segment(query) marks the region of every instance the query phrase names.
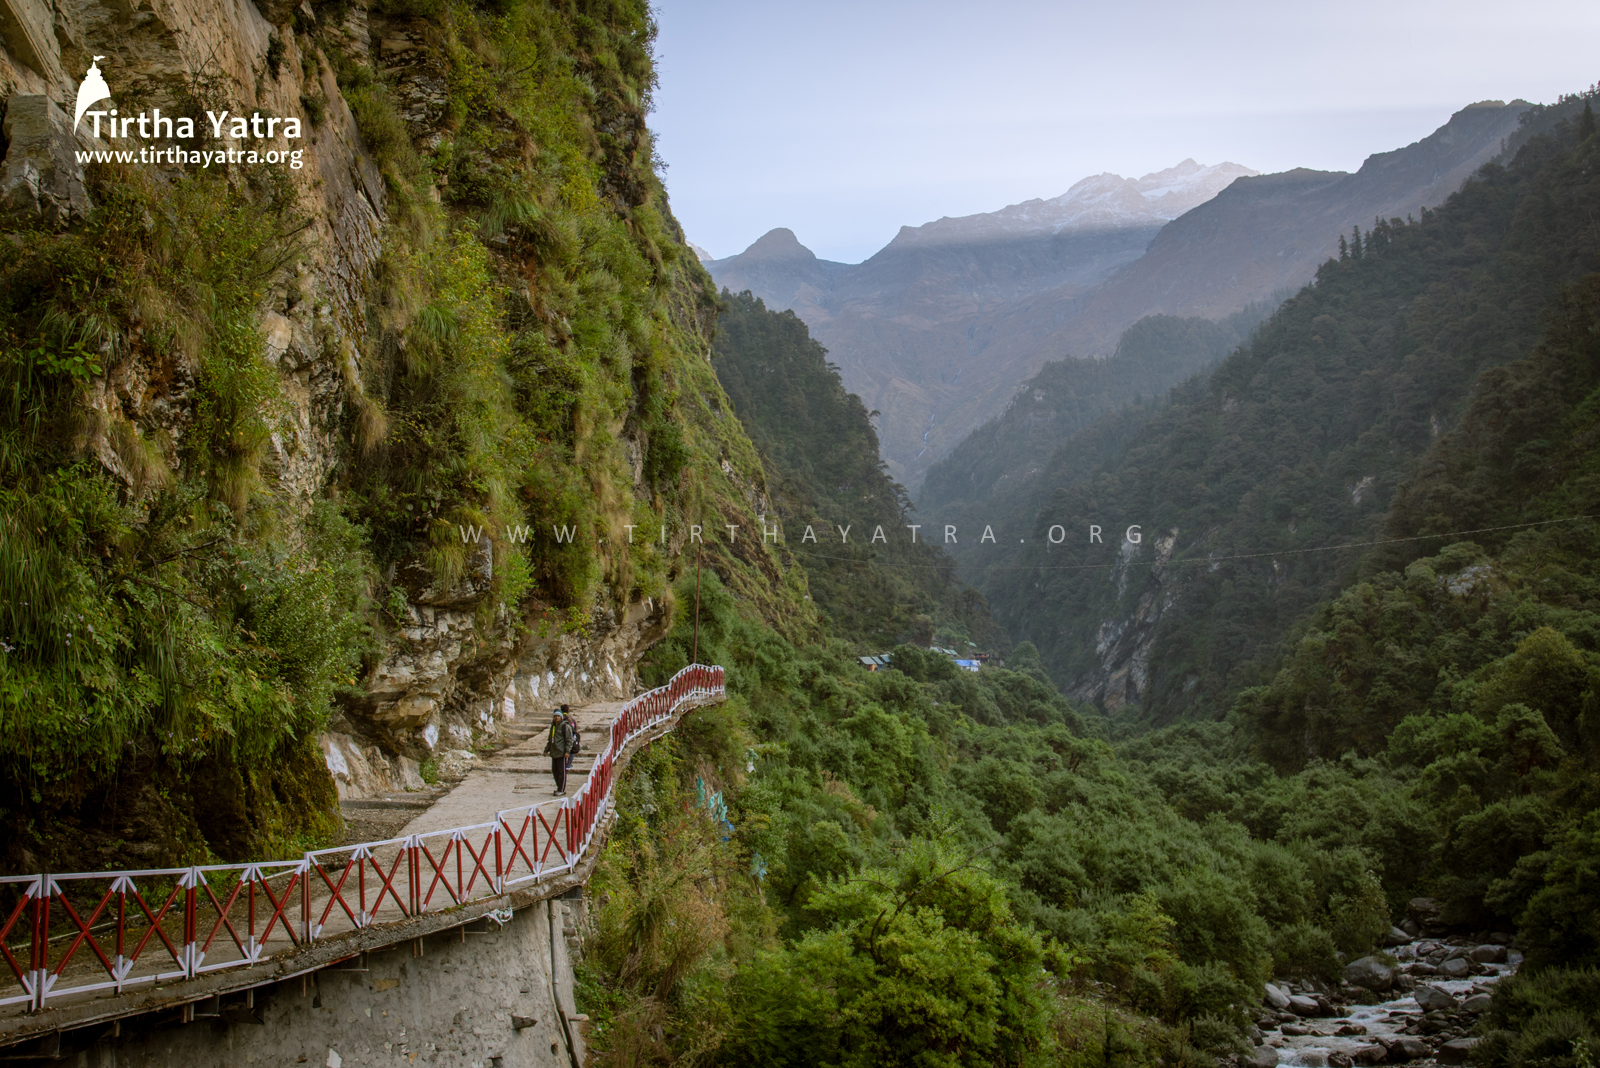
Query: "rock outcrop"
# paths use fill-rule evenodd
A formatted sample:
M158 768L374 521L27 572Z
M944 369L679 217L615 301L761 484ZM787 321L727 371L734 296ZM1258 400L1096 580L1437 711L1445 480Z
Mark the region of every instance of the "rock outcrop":
M305 223L292 262L261 297L257 323L284 400L261 463L263 481L290 523L327 494L342 458L341 428L359 408L374 278L391 212L390 193L335 77L333 59L313 42L336 40L346 62L375 65L393 78L400 114L414 143L428 145L445 120L446 66L435 42L410 21L379 19L358 1L318 36L294 31L317 20L310 5L289 0L159 0L131 5L105 0L64 0L52 7L33 0L3 0L0 29L0 94L4 101L5 156L0 165L0 209L21 227L59 230L82 225L92 209L78 152L199 147L205 140L208 110L296 119L301 135L286 137L287 126L247 146L286 154L273 177L289 187ZM635 691L637 656L663 633L670 611L659 597L635 601L621 612L597 605L581 633L487 606L494 555L485 538L472 554L464 580L442 587L418 560L402 565L389 578L406 603L391 607L399 630L376 657L359 692L345 694L319 747L342 797L422 787L422 765L473 749L513 718L560 703L626 698ZM91 382L90 405L99 419L89 447L113 476L137 493L142 477L118 446L115 429L161 448L174 469L193 420L191 397L200 369L186 362L157 364L128 357ZM73 128L71 111L83 73L93 62L111 92L94 110L123 107L197 118L197 140L162 143L159 133L95 139L88 116ZM151 169L164 182L196 162ZM223 136L208 148L242 147Z
M5 103L3 126L6 155L0 167L0 212L20 220L37 221L47 227L56 228L83 222L89 215L90 205L81 167L76 160L77 145L68 115L53 101L43 94L13 94Z

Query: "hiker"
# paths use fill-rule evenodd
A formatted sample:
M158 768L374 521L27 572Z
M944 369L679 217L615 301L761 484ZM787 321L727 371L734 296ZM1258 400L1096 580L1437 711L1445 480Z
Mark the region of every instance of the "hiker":
M570 759L570 754L575 751L577 744L577 731L563 715L561 708L553 710L549 735L543 752L552 758L552 768L555 784L554 795L564 795L566 791L566 774Z
M566 769L569 773L576 756L582 749L581 733L570 709L570 705L564 703L560 707L561 714L569 729L569 736L572 743L568 751L566 761Z

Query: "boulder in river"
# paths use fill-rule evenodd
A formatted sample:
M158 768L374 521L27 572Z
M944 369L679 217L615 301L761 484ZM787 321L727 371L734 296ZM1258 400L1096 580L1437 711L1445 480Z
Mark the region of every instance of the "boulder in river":
M1473 948L1468 955L1470 960L1480 963L1504 963L1507 958L1507 948L1502 945L1485 944Z
M1375 1044L1359 1047L1353 1051L1353 1058L1356 1063L1364 1065L1374 1065L1386 1063L1388 1056L1388 1052L1382 1045Z
M1378 992L1387 990L1392 986L1395 972L1393 967L1377 956L1366 956L1352 962L1344 968L1343 977L1348 983Z
M1274 1048L1267 1045L1259 1045L1244 1060L1245 1068L1276 1068L1279 1062L1279 1052Z
M1425 1012L1438 1010L1451 1011L1457 1007L1458 1001L1448 992L1432 985L1424 985L1418 987L1413 993L1413 997L1417 1003Z
M1408 1034L1381 1043L1389 1052L1389 1061L1391 1065L1434 1056L1434 1050L1425 1042Z
M1450 1065L1463 1065L1468 1063L1472 1051L1479 1041L1477 1037L1464 1037L1451 1040L1443 1044L1437 1052L1437 1059L1441 1064Z
M1407 918L1423 927L1437 920L1442 908L1441 904L1435 899L1424 897L1410 899L1407 908Z
M1487 1010L1492 1002L1491 994L1479 993L1466 998L1461 1005L1462 1010L1471 1013L1480 1013Z
M1397 927L1391 926L1388 933L1384 937L1384 945L1390 947L1395 947L1407 944L1412 941L1412 937L1405 931Z
M1264 988L1264 1003L1276 1010L1281 1011L1287 1010L1290 1005L1289 995L1284 991L1272 983L1265 983Z
M1439 974L1452 979L1461 979L1466 978L1472 974L1472 963L1465 958L1458 957L1444 961L1439 967Z
M1315 1016L1321 1012L1321 1007L1315 999L1305 995L1296 994L1289 997L1290 1009L1301 1016Z

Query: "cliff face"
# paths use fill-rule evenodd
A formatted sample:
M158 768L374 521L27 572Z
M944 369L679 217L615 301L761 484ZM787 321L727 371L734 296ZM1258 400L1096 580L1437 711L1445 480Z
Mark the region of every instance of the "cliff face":
M0 817L21 829L1 863L24 871L114 863L131 849L148 860L253 856L338 833L333 798L417 785L427 763L460 763L511 719L567 701L623 698L636 690L636 659L666 630L692 527L754 529L768 510L762 466L718 388L707 357L714 302L655 181L647 128L650 20L642 5L598 19L534 1L485 10L393 2L380 13L357 3L142 2L5 0L0 56L6 139L1 173L4 371L18 403L4 453L7 521L0 531L0 713L14 728ZM706 564L791 628L811 626L803 579L781 582L786 565L756 540L707 536ZM93 63L110 92L74 127L79 84ZM111 111L194 119L193 128L110 127Z

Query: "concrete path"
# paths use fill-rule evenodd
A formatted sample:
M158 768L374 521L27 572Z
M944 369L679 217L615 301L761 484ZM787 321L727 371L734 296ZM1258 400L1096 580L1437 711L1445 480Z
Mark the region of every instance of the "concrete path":
M542 754L550 722L546 716L513 728L522 739L478 762L464 780L405 825L399 835L410 835L490 822L499 811L539 804L550 821L561 800L555 795L550 758ZM568 773L566 796L576 795L592 769L595 757L605 744L610 726L626 702L591 703L573 710L585 746Z
M139 874L140 884L126 888L131 903L142 892L156 904L156 919L128 914L127 932L141 947L122 993L112 998L100 954L124 928L100 912L87 941L73 934L60 910L45 953L60 978L44 1011L30 1014L19 997L23 987L0 984L0 995L16 1001L0 1010L0 1044L62 1028L181 1007L191 1020L194 1005L229 994L306 976L366 953L456 928L494 914L553 897L586 881L597 853L591 851L571 869L557 847L561 799L551 795L550 759L542 754L550 720L542 717L507 731L512 744L486 757L455 787L402 798L366 800L371 816L386 815L393 832L370 842L490 823L498 812L538 806L545 829L528 831L526 854L514 841L510 857L488 849L492 836L468 835L458 842L427 839L421 852L408 854L397 842L355 855L348 845L318 852L308 868L293 859L212 871L187 890L187 907L178 873ZM568 797L583 787L624 701L585 705L574 712L585 746L568 777ZM79 878L72 883L86 913L101 896L101 911L111 899L114 871ZM678 713L725 699L712 691L682 697ZM624 757L671 729L675 716L634 740ZM501 871L514 885L495 889L490 869ZM310 925L315 941L307 946L300 941L301 924ZM209 970L185 979L177 978L199 963ZM524 876L542 866L541 882L527 882ZM152 938L151 924L158 925L166 937ZM187 957L186 938L198 956Z

